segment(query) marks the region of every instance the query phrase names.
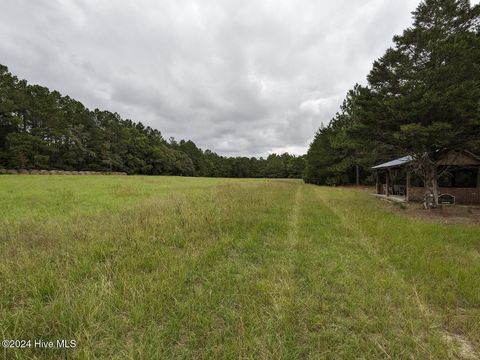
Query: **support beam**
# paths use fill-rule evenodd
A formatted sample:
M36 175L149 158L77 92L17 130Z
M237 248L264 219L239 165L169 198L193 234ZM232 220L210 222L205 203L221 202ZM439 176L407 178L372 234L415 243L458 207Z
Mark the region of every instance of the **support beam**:
M391 170L387 169L386 174L386 194L385 194L388 198L389 194L389 189L390 171Z
M410 172L407 168L406 179L406 185L405 194L406 202L409 202L410 190Z
M375 171L376 177L376 194L380 194L379 185L379 179L378 170Z

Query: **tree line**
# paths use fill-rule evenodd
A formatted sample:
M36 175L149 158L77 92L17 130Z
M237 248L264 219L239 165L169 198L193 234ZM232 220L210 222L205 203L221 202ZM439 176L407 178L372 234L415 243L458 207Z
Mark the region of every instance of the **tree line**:
M81 171L110 171L125 172L129 174L231 177L245 177L302 178L304 169L304 157L287 154L271 154L267 158L229 157L221 156L209 150L202 151L192 140L164 139L160 131L128 119L123 119L119 114L97 109L91 111L78 101L42 86L28 84L26 80L20 80L9 72L6 66L0 64L0 168L15 169L30 169L47 170L51 169Z
M444 149L468 150L480 154L480 5L472 6L468 0L427 0L421 2L413 14L413 25L393 38L394 46L386 50L382 57L375 61L367 78L368 86L357 85L348 92L339 111L327 126L321 126L316 133L306 156L305 181L318 184L336 184L355 183L358 168L361 182L373 182L370 166L406 155L411 155L416 161L418 173L428 188L435 187L436 175L436 161Z

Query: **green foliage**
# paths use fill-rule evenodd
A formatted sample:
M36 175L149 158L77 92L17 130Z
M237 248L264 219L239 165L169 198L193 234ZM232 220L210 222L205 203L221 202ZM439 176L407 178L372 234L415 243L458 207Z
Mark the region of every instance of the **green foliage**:
M331 175L330 167L336 163L336 154L331 144L331 137L330 133L332 132L331 127L320 128L317 132L313 141L306 155L306 164L304 180L308 183L320 184L324 184L328 183L329 176Z
M232 158L220 156L209 150L203 151L192 141L170 139L168 143L158 130L123 118L119 114L96 109L92 111L86 108L79 102L67 96L63 97L56 91L50 92L47 88L36 85L29 85L9 73L6 66L0 65L0 168L53 169L103 171L122 171L131 174L230 177L291 177L302 178L305 158L284 154L280 155L272 154L266 159L239 157Z
M311 147L321 141L325 145L317 146L316 157L307 158L307 168L324 167L321 183L327 183L328 178L335 183L354 182L349 173L354 165L360 165L365 177L369 168L377 162L409 154L417 158L422 157L433 163L440 150L449 149L469 150L478 153L480 133L480 28L480 5L473 6L466 0L428 0L421 2L414 14L414 24L400 35L394 37L394 47L388 49L382 57L374 62L368 77L369 87L357 86L348 93L340 112L332 120L328 127L329 131L322 131L322 135L316 135ZM312 180L307 171L306 181Z

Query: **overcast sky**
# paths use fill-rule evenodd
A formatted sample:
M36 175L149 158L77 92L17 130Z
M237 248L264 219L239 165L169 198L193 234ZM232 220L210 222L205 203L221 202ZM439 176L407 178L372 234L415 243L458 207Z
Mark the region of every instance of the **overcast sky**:
M328 123L339 107L347 91L356 83L364 83L373 61L382 55L391 44L392 37L411 24L411 14L419 0L184 0L92 0L86 1L34 0L2 0L0 15L0 62L21 78L55 89L80 101L91 109L98 108L117 112L123 117L142 122L160 130L165 138L191 139L199 146L226 155L264 156L272 152L304 153L321 123Z

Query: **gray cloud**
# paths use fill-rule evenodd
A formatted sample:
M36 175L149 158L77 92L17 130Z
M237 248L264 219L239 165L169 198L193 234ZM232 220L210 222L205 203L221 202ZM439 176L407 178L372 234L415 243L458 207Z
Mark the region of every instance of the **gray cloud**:
M227 155L266 155L270 152L304 153L316 130L322 122L327 123L338 109L347 91L356 83L363 83L374 59L378 58L391 43L392 36L411 24L411 11L415 9L418 0L317 1L313 0L261 0L251 1L201 0L77 1L45 0L3 0L0 15L0 61L21 78L56 89L81 101L90 108L108 109L161 130L165 137L192 139L200 146Z

